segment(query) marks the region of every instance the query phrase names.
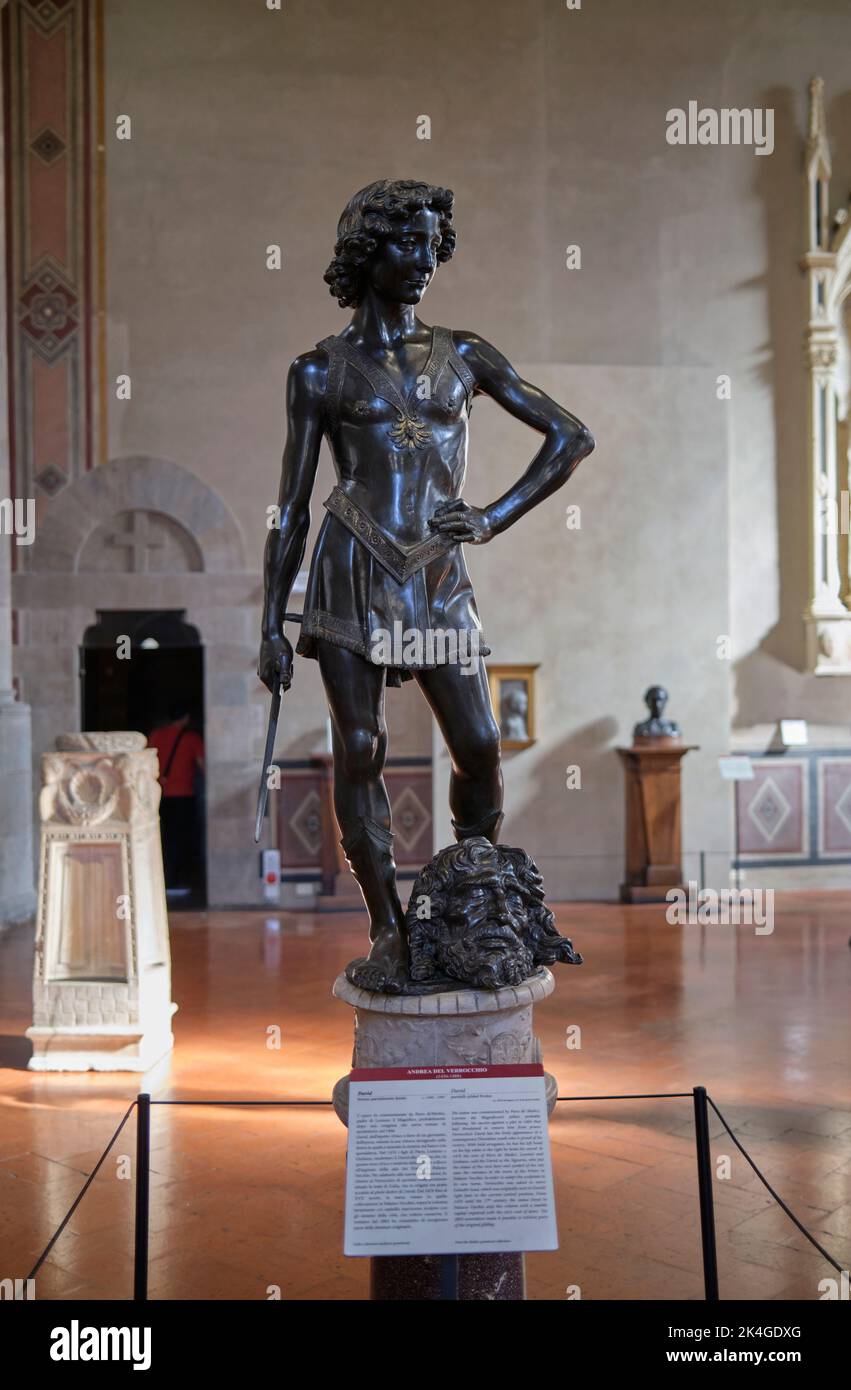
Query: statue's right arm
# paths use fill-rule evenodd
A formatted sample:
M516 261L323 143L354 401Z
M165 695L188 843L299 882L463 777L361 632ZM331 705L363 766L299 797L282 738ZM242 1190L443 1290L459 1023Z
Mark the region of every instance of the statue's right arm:
M303 558L310 524L310 499L315 479L323 428L323 407L327 373L327 358L323 352L313 351L296 358L289 371L287 385L287 436L284 450L277 511L267 539L264 562L265 592L258 676L270 690L278 672L285 689L289 686L292 676L292 647L283 633L283 618L288 598Z

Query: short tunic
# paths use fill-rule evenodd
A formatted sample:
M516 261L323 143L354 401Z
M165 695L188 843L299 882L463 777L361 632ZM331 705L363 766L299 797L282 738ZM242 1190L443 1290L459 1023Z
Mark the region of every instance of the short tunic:
M426 398L404 397L390 376L340 336L319 343L329 359L324 425L338 476L337 503L350 498L362 519L365 515L384 538L405 551L437 535L428 524L437 504L459 497L464 484L469 414L475 381L457 351L449 329L433 328L429 358L417 381L430 381ZM312 556L297 653L314 659L319 638L386 666L388 683L397 685L417 669L428 669L456 659L451 644L426 634L450 633L462 654L488 655L461 544L441 542L442 551L400 582L338 515L330 513L324 519ZM423 634L405 650L405 634Z

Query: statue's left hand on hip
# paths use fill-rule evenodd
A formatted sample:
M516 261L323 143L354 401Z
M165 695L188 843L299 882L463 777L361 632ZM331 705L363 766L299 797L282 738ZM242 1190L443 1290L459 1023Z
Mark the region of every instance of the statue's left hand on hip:
M493 528L486 511L471 505L462 499L457 499L437 505L429 524L434 530L459 542L482 544L490 540L494 534Z

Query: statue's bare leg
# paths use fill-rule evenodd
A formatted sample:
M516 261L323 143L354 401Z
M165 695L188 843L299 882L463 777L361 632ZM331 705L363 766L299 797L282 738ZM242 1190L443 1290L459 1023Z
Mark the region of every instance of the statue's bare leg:
M416 677L437 721L451 758L450 801L456 840L482 835L496 844L502 819L503 785L500 761L500 734L493 714L487 677L483 661L479 661L478 670L468 675L458 663L416 673Z
M382 774L386 755L387 733L384 715L385 669L346 649L319 640L317 654L331 714L333 742L335 811L342 834L341 842L353 874L360 887L370 919L369 933L371 945L368 957L352 962L345 973L353 984L370 991L399 992L408 970L408 954L403 911L397 890L392 841L390 805Z

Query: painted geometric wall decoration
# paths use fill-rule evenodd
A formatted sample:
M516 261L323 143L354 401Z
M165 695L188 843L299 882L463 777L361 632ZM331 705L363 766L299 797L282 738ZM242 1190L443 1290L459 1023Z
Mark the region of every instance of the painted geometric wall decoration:
M754 779L736 782L737 842L738 856L744 860L751 858L805 859L810 855L809 832L809 794L806 759L773 758L753 759Z
M828 749L812 747L796 751L796 756L749 754L755 775L753 780L735 783L736 815L736 863L742 866L809 865L851 863L851 748Z
M300 870L318 872L321 867L323 771L298 761L281 760L281 789L276 794L279 799L278 830L282 869L285 874ZM419 761L400 758L388 761L385 778L393 819L395 857L398 868L420 868L432 856L431 767Z
M293 812L287 819L287 826L297 838L303 850L304 862L312 865L318 862L322 846L322 799L315 787L309 787Z
M8 206L7 231L7 289L11 323L8 360L12 486L16 496L34 499L38 522L49 502L72 480L93 466L100 446L96 402L102 348L94 289L102 267L102 239L98 226L100 159L97 136L102 106L102 0L9 0L3 10L3 41L5 108L5 165ZM28 563L27 546L12 551L18 565Z
M415 853L418 842L431 823L431 813L413 786L399 778L401 791L394 785L392 794L392 812L394 833L399 853L409 857Z
M818 852L821 857L851 857L851 757L827 756L820 758L818 765Z
M296 869L318 870L321 866L322 828L321 809L322 773L318 770L282 762L281 790L276 794L281 804L277 820L282 869L285 873Z
M399 765L389 762L384 776L391 805L394 836L394 849L397 865L401 868L412 867L418 870L432 857L433 826L431 813L432 799L432 776L430 766L406 766L404 759L399 759Z

